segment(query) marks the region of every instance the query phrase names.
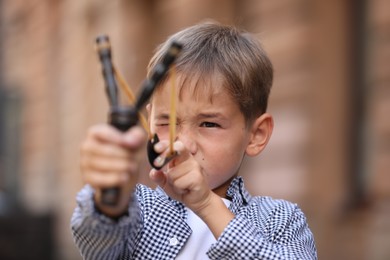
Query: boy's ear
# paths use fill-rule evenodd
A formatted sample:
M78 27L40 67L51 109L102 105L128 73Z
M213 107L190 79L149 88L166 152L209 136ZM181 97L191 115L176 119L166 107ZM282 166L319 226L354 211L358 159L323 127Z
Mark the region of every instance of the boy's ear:
M246 149L246 154L249 156L255 156L259 154L266 146L272 134L274 123L273 119L271 115L267 113L264 113L255 120L252 125L250 129L250 139L248 145Z

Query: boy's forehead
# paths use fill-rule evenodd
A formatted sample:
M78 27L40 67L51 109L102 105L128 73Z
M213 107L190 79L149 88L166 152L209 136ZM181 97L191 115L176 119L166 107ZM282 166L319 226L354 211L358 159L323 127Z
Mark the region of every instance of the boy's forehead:
M224 93L229 94L225 84L226 82L221 75L217 74L206 74L206 75L199 73L184 74L182 73L174 75L173 72L165 81L161 87L156 90L158 92L165 90L169 93L173 83L176 87L177 94L180 100L183 98L183 95L187 95L191 96L194 100L203 100L208 99L212 103L214 97L220 94Z

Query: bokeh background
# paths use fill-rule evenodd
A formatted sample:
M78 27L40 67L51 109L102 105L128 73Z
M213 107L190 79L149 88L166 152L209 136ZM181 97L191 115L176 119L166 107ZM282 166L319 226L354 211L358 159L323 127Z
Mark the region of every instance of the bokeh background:
M258 158L245 161L244 167L247 186L254 195L267 195L296 202L305 212L315 237L320 259L390 259L390 13L390 3L386 0L183 0L28 0L0 0L0 259L81 259L70 234L69 222L75 203L75 195L82 186L79 168L79 146L89 126L106 121L108 106L97 56L94 47L95 37L101 33L108 33L112 40L114 60L135 92L145 76L147 63L155 47L169 35L187 26L208 19L239 26L255 34L261 40L275 67L275 79L270 99L269 112L275 116L275 131L267 150ZM143 181L148 184L146 163Z

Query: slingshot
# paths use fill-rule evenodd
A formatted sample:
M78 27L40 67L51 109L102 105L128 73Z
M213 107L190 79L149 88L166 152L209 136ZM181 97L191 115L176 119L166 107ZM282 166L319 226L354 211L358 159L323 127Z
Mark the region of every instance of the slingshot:
M171 101L169 123L170 142L169 151L162 164L154 165L154 161L160 154L155 152L153 146L160 141L157 134L152 134L149 129L147 122L143 115L141 114L141 110L153 93L155 89L168 73L174 62L178 56L182 48L181 44L177 42L172 42L167 51L163 56L162 61L155 66L149 78L145 79L141 87L139 95L136 98L122 76L113 64L112 59L111 47L108 35L103 35L96 38L97 51L99 56L102 67L102 72L104 79L106 92L110 105L110 109L108 117L108 122L119 130L124 132L136 125L139 121L148 134L149 138L147 146L148 159L153 168L160 169L176 156L176 152L173 148L173 143L176 137L176 97L175 74L171 78L172 82L171 87ZM115 206L118 202L120 192L119 188L115 187L102 190L102 203L109 206ZM124 106L119 104L118 95L118 84L122 91L134 105L132 106Z

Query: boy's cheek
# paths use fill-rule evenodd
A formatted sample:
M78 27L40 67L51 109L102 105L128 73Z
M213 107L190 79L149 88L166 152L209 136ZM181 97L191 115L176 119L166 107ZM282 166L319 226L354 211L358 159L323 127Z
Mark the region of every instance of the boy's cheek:
M159 141L164 140L168 140L169 138L169 132L168 127L164 127L166 126L162 127L155 127L154 132L152 128L152 133L153 133L157 134L159 139L161 140Z
M152 121L149 125L151 133L153 134L157 134L160 140L164 136L168 136L169 132L169 128L168 124L162 124L157 122Z

